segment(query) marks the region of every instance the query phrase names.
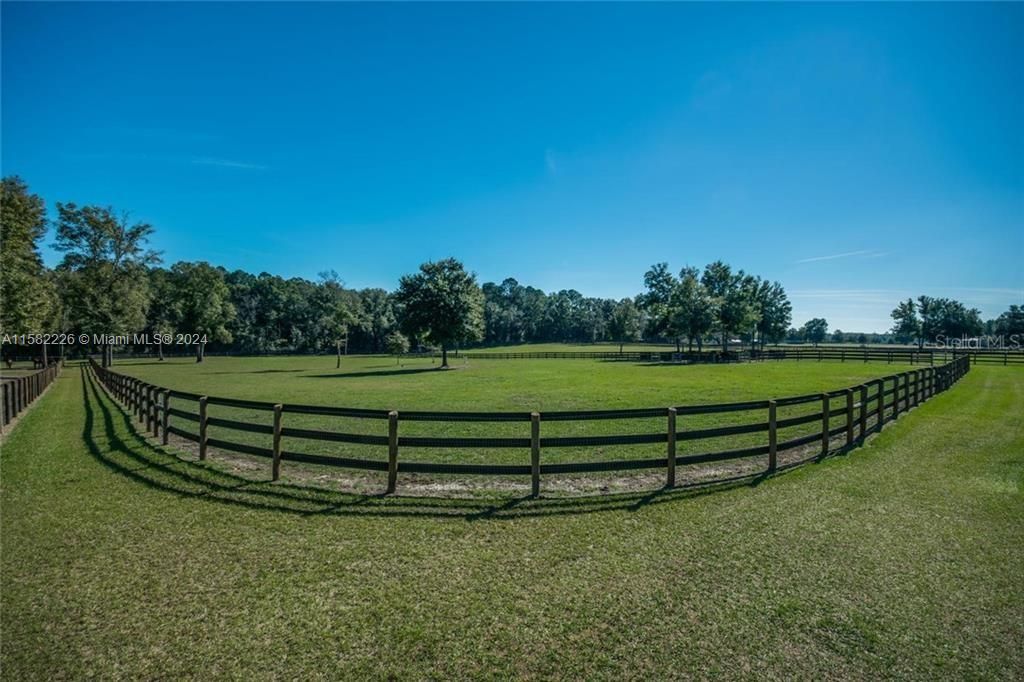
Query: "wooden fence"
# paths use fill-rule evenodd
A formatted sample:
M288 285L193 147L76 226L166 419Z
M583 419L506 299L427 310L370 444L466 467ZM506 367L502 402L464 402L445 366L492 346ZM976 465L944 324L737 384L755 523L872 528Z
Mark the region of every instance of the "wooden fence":
M665 469L666 487L675 486L677 467L767 455L767 472L776 471L779 452L820 445L820 454L828 454L832 438L840 437L848 448L906 410L951 387L970 370L970 358L963 355L944 364L903 372L832 392L745 402L656 408L544 412L465 412L399 411L307 405L280 404L194 394L161 387L107 369L90 359L90 369L112 396L134 414L150 433L167 445L170 434L198 444L199 459L206 459L209 448L270 458L273 480L279 479L282 460L386 472L388 493L395 491L398 473L531 476L533 495L539 495L541 475L650 469ZM403 422L529 422L530 437L428 437L399 435L399 424ZM515 464L441 463L399 460L401 448L515 448L530 452L529 463ZM541 422L552 422L665 418L665 428L655 433L541 437ZM613 446L663 443L664 457L567 463L557 462L542 463L541 453L548 448ZM387 460L320 455L282 449L284 438L375 446L387 451ZM286 414L335 416L381 423L380 434L363 434L287 427ZM677 443L755 433L765 434L763 445L677 456ZM703 429L681 429L681 416L753 412L766 416L750 423ZM272 413L272 425L209 416L209 407L213 405ZM209 437L210 427L265 435L266 447ZM821 424L815 431L779 443L778 431L804 424ZM788 418L778 418L778 408L808 404L815 412ZM180 409L171 401L198 404L198 412ZM172 417L194 425L191 431L170 422ZM835 417L843 418L840 426L832 426Z
M54 363L45 368L25 375L14 377L5 377L0 384L0 431L4 430L14 419L38 398L53 381L60 375L61 367L60 363Z
M819 347L779 347L760 349L739 348L725 352L720 350L696 352L648 351L627 351L622 353L611 351L485 352L465 351L459 356L471 359L584 359L663 362L708 363L759 360L788 360L862 362L879 362L930 365L943 364L960 357L968 357L975 363L1010 365L1024 365L1024 352L1019 350L985 349L964 350L900 347L847 347L823 346Z

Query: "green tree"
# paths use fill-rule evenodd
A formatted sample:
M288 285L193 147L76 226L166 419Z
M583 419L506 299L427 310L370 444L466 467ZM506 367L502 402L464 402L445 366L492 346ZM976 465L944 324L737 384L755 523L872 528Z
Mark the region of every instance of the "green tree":
M698 346L698 351L702 351L703 337L712 330L714 323L714 303L700 279L698 269L694 267L686 267L681 270L678 284L670 300L670 306L673 318L672 326L687 337L689 348L692 352L694 340Z
M397 322L392 296L382 288L370 288L359 291L359 295L364 313L364 328L369 337L372 351L378 352L383 348L387 335L395 330Z
M721 261L717 261L706 266L701 281L713 301L715 316L715 326L720 335L723 351L728 351L729 338L736 333L752 328L757 319L751 292L750 281L742 270L733 273L730 266Z
M826 338L828 330L828 324L826 320L822 318L814 318L805 323L801 331L802 337L806 340L811 342L816 346Z
M178 262L171 268L176 294L176 303L179 316L178 328L181 333L198 335L200 339L195 345L197 363L204 361L205 347L208 342L231 343L232 337L229 326L235 315L235 309L230 300L230 290L225 280L224 271L205 262Z
M150 303L147 314L146 330L153 337L159 335L161 339L167 335L173 335L176 331L176 326L181 317L175 281L170 271L162 268L152 268L149 272ZM164 343L155 343L159 360L164 361Z
M621 354L625 342L639 341L641 333L641 317L639 311L631 298L624 298L615 305L609 321L608 332L611 338L619 342Z
M401 356L408 352L410 347L410 343L406 336L396 330L387 335L385 342L387 351L396 356L396 365L400 362Z
M676 337L676 330L672 328L672 315L671 300L678 283L670 271L666 262L654 264L645 274L644 279L645 292L637 296L637 305L647 314L648 324L645 336L649 337L665 336Z
M832 333L832 338L833 342L838 343L843 343L845 339L844 333L841 330L837 329Z
M762 350L767 342L776 344L785 338L787 331L792 320L792 307L782 285L778 282L760 281L754 296L755 313L758 319L756 330Z
M41 197L30 193L26 184L18 176L9 176L0 181L0 333L20 334L59 331L56 327L48 328L60 314L54 282L43 265L37 243L45 236L47 225L45 204ZM44 361L47 361L45 345L42 350Z
M418 273L402 276L395 299L403 307L402 328L407 333L440 346L442 350L442 368L448 368L447 351L451 345L480 340L483 336L483 295L474 275L467 272L459 261L451 258L440 261L423 263Z
M347 354L347 346L350 328L357 322L358 316L351 303L351 299L345 295L345 290L342 282L335 271L331 270L320 273L321 281L317 297L316 307L320 317L317 325L320 331L327 339L335 344L336 354L336 367L340 369L343 343Z
M1017 343L1024 341L1024 306L1016 305L1010 305L1009 309L1003 313L995 320L994 329L994 333L1006 337L1017 336ZM1004 339L1004 343L1010 343L1013 339Z
M130 224L126 214L116 215L112 208L58 203L57 239L54 248L66 254L58 268L65 273L62 299L69 312L74 327L91 335L125 334L144 328L149 302L147 267L160 261L158 254L145 246L153 230L151 225L141 222ZM103 344L103 365L110 365L113 357L111 344Z
M921 322L917 312L917 307L913 299L909 298L905 301L901 301L891 313L891 318L895 321L891 331L899 342L904 343L917 339L921 339ZM919 344L924 344L922 339Z

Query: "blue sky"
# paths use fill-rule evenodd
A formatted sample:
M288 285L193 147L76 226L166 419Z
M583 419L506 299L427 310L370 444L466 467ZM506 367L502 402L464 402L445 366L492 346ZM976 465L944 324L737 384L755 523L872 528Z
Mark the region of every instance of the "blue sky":
M486 281L511 277L546 290L575 288L587 295L621 297L639 292L646 267L664 259L675 269L719 259L783 283L791 294L796 324L816 315L847 331L883 331L896 300L921 293L959 297L991 317L1024 298L1024 5L380 4L72 4L2 3L2 172L19 175L48 200L111 205L157 227L153 244L169 262L201 259L233 268L312 278L334 268L350 286L392 287L421 262L454 254Z

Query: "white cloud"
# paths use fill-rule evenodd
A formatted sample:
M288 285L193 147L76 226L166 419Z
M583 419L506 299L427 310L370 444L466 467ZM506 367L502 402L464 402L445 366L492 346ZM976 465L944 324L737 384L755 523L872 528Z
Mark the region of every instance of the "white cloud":
M824 261L852 257L867 257L872 258L885 256L889 253L870 250L858 250L856 251L846 252L842 253L822 256L818 256L801 259L796 261L797 264Z
M265 165L236 161L227 159L207 157L192 158L192 163L198 165L205 165L229 168L233 168L249 170L266 170L269 168Z

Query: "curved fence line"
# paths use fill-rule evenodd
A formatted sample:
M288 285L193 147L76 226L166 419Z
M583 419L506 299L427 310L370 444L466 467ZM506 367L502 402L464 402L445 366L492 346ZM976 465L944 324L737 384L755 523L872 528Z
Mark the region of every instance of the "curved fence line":
M0 434L23 411L45 392L48 387L60 374L62 365L59 361L55 361L47 367L23 376L13 377L4 377L0 383Z
M167 444L169 433L199 444L199 459L206 459L209 447L272 459L272 480L278 480L282 460L387 472L387 492L395 492L397 473L415 473L531 476L533 495L539 495L541 475L665 468L667 487L675 486L676 467L767 455L767 473L777 470L779 453L820 443L822 455L828 454L832 438L844 437L843 447L851 447L869 433L869 420L876 431L903 412L954 385L971 367L970 357L962 355L946 363L882 377L854 386L829 392L756 401L657 408L545 412L479 412L395 411L304 405L289 405L194 394L168 389L104 368L90 358L90 369L104 387L145 425L146 429ZM530 437L442 437L406 436L399 433L399 421L464 422L529 422ZM513 464L439 463L398 460L400 448L512 448L530 451L529 463ZM654 433L541 437L541 422L550 421L626 420L665 418L665 428ZM552 448L665 444L665 457L588 462L541 462L541 451ZM285 413L337 416L387 421L387 435L350 433L284 426ZM296 452L282 449L282 438L387 447L387 461ZM765 441L756 446L682 455L676 454L679 441L700 441L742 434L765 434ZM759 412L756 422L699 429L678 429L679 415L698 415ZM209 416L210 404L274 413L272 425ZM266 447L208 436L210 427L269 436ZM779 430L801 425L820 423L820 430L779 442ZM777 408L814 403L813 413L780 419ZM172 400L198 403L198 414L170 406ZM169 423L172 416L198 425L197 433ZM840 426L832 426L835 417L843 418Z

